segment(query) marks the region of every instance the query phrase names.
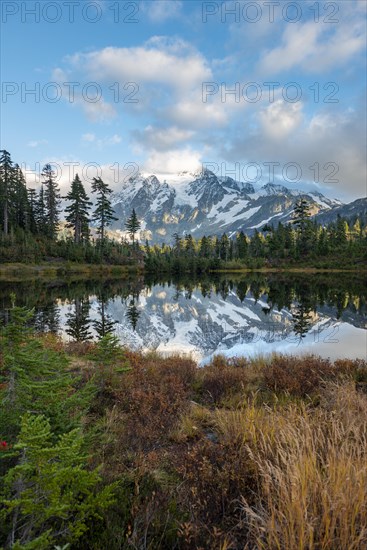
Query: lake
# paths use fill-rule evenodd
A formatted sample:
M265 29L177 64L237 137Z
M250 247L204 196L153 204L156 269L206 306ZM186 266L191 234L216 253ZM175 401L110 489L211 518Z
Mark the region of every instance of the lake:
M0 282L0 315L3 322L7 323L11 292L16 294L17 305L34 308L32 323L37 331L51 331L59 333L63 338L76 340L93 339L110 331L117 335L121 343L133 349L156 350L164 354L175 353L189 354L203 364L215 354L250 356L275 352L298 354L313 353L332 358L366 358L367 334L367 283L362 276L343 273L289 274L251 273L216 275L193 279L186 276L174 278L150 277L122 280L65 282L53 281Z

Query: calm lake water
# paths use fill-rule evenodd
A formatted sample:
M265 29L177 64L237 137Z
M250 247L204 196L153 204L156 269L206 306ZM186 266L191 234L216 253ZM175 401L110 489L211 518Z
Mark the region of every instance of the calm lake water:
M18 305L34 308L33 323L37 331L51 331L59 333L66 339L80 340L97 337L111 331L117 335L122 343L134 349L155 350L168 354L173 352L188 353L200 362L205 362L214 354L251 356L276 352L299 354L312 352L325 357L366 358L367 342L367 283L363 277L340 273L327 274L258 274L215 276L196 279L182 278L171 279L135 278L131 280L64 282L44 282L0 283L0 315L3 322L7 322L11 291L16 293Z

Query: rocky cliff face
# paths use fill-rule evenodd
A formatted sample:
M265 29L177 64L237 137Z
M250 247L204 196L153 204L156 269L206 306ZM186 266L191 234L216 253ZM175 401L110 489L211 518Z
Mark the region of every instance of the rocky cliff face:
M344 206L339 200L327 198L320 193L307 193L300 190L291 190L284 186L269 183L257 190L249 183L237 181L229 177L219 177L209 170L192 174L185 172L166 180L161 181L155 175L147 176L139 174L131 178L121 186L121 190L113 194L112 201L118 220L111 229L124 231L125 223L133 208L142 222L142 228L139 239L148 239L154 242L171 241L174 233L184 234L190 233L196 238L206 235L219 235L225 232L230 236L241 230L249 234L269 223L275 224L288 222L291 218L295 203L302 195L307 199L312 207L312 214L327 213Z

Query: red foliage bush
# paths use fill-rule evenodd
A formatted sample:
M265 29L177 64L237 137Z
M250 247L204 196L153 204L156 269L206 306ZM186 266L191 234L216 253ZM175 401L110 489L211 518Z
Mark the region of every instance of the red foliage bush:
M357 370L361 366L359 361L342 360L331 363L329 359L325 359L311 355L303 357L289 356L275 356L267 366L264 371L263 377L265 388L275 392L284 391L295 396L304 397L311 394L316 391L324 380L333 379L339 379L346 376L355 374Z

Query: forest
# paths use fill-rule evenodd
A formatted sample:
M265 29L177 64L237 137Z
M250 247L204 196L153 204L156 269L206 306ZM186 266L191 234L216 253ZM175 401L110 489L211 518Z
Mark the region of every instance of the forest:
M206 236L195 240L191 234L181 235L175 234L173 243L155 245L148 241L140 244L136 237L142 224L133 209L124 229L129 236L118 241L109 236L109 227L116 219L110 199L112 189L100 178L93 178L91 190L95 198L94 208L78 175L73 180L65 197L66 205L62 213L60 191L50 164L45 165L42 172L42 183L38 191L28 187L19 165L13 163L9 153L3 149L0 159L0 263L19 262L32 264L44 261L140 266L148 272L202 272L220 270L300 267L362 269L367 257L367 218L362 215L347 219L340 218L324 227L311 218L309 203L301 197L295 206L292 223L273 225L266 224L249 236L240 231L236 235Z

